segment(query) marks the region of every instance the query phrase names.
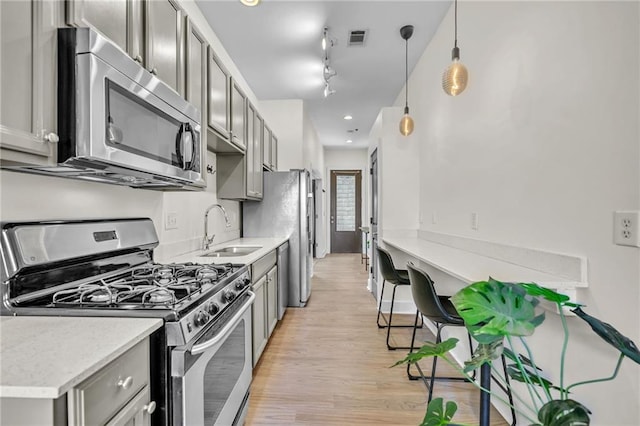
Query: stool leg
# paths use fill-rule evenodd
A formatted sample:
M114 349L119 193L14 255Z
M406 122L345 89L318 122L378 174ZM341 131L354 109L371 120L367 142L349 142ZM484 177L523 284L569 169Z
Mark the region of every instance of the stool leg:
M383 279L382 288L379 303L378 309L377 322L378 328L383 328L386 326L380 324L381 308L382 303L383 299L385 286L386 280Z
M472 359L474 350L473 349L473 345L471 336L469 332L467 332L468 339L469 343L470 355L470 359ZM472 376L472 378L475 382L476 376L476 370L474 370Z
M507 366L504 354L503 356L502 354L501 359L504 373L505 377L505 382L507 386L506 389L507 396L509 401L512 418L511 426L516 426L516 415L514 407L514 402L513 397L509 383L509 376L507 370Z
M399 348L397 347L392 347L389 342L391 328L393 312L394 306L395 296L397 288L397 285L394 285L393 289L391 302L387 332L386 342L388 350L394 350Z
M417 309L416 314L416 316L413 330L411 344L410 353L413 352L414 346L415 348L415 343L416 331L418 327L418 318L420 315L420 313ZM411 363L407 363L407 374L409 379L411 380L415 380L419 379L419 376L412 375L410 372ZM421 322L424 322L423 318Z
M429 385L428 403L431 402L433 394L433 389L436 377L435 375L436 371L437 363L437 356L434 356L433 359L431 375ZM436 344L441 343L441 332L443 325L438 323L437 326Z

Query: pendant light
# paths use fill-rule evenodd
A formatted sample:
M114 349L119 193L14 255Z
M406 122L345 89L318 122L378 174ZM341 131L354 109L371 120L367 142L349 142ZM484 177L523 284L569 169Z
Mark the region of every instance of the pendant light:
M457 45L457 0L454 0L454 26L455 30L454 45L452 52L452 63L444 72L442 78L442 86L446 94L453 96L457 96L465 90L468 80L468 72L466 67L459 61L460 57L460 51Z
M400 133L404 136L408 136L413 132L414 128L414 122L409 114L408 99L408 39L412 36L414 28L412 25L407 25L400 28L400 33L401 37L405 40L405 103L404 114L401 120L399 125Z

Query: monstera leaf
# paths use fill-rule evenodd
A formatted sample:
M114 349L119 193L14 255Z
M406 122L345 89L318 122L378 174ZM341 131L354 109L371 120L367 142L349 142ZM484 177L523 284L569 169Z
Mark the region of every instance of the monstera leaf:
M573 400L568 399L566 400L553 400L543 405L538 413L538 418L544 426L581 426L590 424L589 410L581 404Z
M509 364L507 367L507 373L511 379L519 382L536 385L542 387L546 389L554 389L558 391L562 391L563 389L555 385L551 382L545 378L538 376L531 368L526 366L523 368L524 372L519 369L517 365L513 364Z
M576 303L570 302L569 296L558 293L550 289L542 287L537 284L533 283L521 283L520 285L529 295L537 297L541 297L551 302L559 304L562 306L575 307L579 307L584 305Z
M488 344L479 344L469 361L465 361L464 373L468 373L481 367L483 364L492 362L500 357L503 351L502 339Z
M437 344L432 342L426 342L418 351L410 353L403 359L395 363L391 367L406 363L414 363L426 357L441 356L445 355L457 345L458 339L454 338L450 338Z
M425 416L420 426L440 426L451 425L450 421L457 410L457 405L455 402L449 401L444 406L443 398L434 398L428 405Z
M544 313L536 317L535 306L539 303L536 299L529 297L521 286L511 283L505 283L491 279L487 281L476 282L464 288L455 294L451 299L459 314L463 319L472 335L481 343L487 343L487 336L527 336L532 334L537 326L544 322ZM478 340L479 335L483 340Z
M585 313L580 307L572 310L574 313L588 323L592 328L594 332L625 355L640 365L640 352L634 342L630 339L622 334L609 324Z

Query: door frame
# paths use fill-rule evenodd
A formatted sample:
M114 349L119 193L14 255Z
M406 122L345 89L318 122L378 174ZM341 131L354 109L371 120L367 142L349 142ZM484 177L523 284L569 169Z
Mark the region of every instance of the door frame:
M354 241L357 241L356 249L353 253L362 253L362 232L360 228L362 224L362 170L358 169L332 169L330 172L330 206L329 229L330 242L329 249L331 253L335 253L338 251L334 251L334 245L336 242L334 236L335 221L331 220L336 217L336 176L341 174L344 175L354 175L356 178L356 211L355 236Z

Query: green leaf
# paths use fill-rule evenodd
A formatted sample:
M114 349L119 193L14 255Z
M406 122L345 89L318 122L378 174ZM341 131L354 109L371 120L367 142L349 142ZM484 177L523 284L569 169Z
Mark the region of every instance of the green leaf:
M496 341L489 344L479 344L472 356L471 360L465 362L464 372L467 373L479 368L486 363L490 363L494 360L499 359L503 350L502 340Z
M532 334L535 329L544 319L544 313L538 316L535 315L535 307L539 301L528 296L524 289L517 284L505 283L491 279L487 281L476 282L464 288L455 294L451 299L459 314L463 319L473 337L480 341L476 336L481 336L484 340L480 343L488 343L485 335L498 336L527 336Z
M548 380L542 377L538 377L538 375L528 367L523 367L524 373L519 369L517 365L513 364L509 364L507 367L507 373L511 379L524 383L531 383L538 386L542 387L546 389L554 389L562 392L562 388L558 387ZM526 380L528 377L528 381Z
M425 342L425 344L415 352L410 353L403 359L395 363L391 367L406 363L414 363L424 358L436 356L444 356L451 350L456 347L458 340L457 338L450 338L437 344L432 342Z
M568 301L570 300L569 296L562 294L556 292L556 291L543 287L542 287L535 283L520 283L519 285L524 288L527 293L528 294L535 297L541 297L551 302L559 304L563 306L575 307L579 307L584 305Z
M518 354L517 357L523 365L542 371L539 367L535 366L531 360L525 356L521 354ZM508 348L504 347L503 349L503 353L505 357L516 363L517 363L516 354Z
M457 404L449 400L444 407L443 398L435 398L428 404L425 416L420 426L443 426L451 424L451 420L457 410Z
M543 405L538 413L538 418L544 426L575 426L590 425L590 420L589 416L590 411L583 405L573 400L568 399L566 400L553 400Z
M572 310L574 313L585 321L590 325L594 332L625 355L640 365L640 352L634 342L630 339L622 334L609 324L585 313L580 307Z

